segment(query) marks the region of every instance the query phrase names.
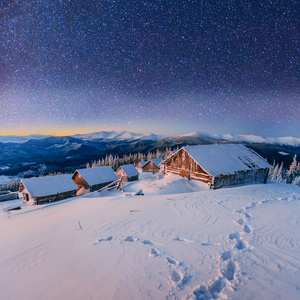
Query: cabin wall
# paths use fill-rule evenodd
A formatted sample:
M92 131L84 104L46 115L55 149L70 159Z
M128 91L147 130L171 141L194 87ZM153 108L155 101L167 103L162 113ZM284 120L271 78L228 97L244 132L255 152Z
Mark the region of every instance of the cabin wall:
M268 173L269 173L269 169L255 169L257 170L240 171L234 174L216 176L212 178L211 187L212 189L216 189L225 186L247 183L267 183Z
M134 181L138 180L138 175L134 176L128 177L128 181Z
M96 191L104 187L113 182L114 181L109 181L104 183L98 184L91 186L88 187L90 191L91 192Z
M121 169L116 172L116 173L119 178L122 178L122 182L129 182L138 180L138 175L134 176L128 176L123 169Z
M170 173L178 175L184 177L201 181L207 183L211 181L211 176L206 172L202 169L200 165L196 163L194 159L183 149L181 149L176 156L172 157L168 162L163 165L164 173Z
M19 192L20 193L22 194L23 200L27 201L34 200L35 200L29 193L25 186L21 183L20 185Z
M61 200L76 196L76 191L74 190L72 191L70 191L53 195L44 196L42 197L35 197L34 199L37 205L38 204L39 204L47 202L52 202ZM31 199L33 199L32 197Z
M172 157L172 159L168 162L165 165L170 168L181 169L183 169L189 171L200 173L206 173L201 167L200 165L196 163L194 159L183 149L179 151L179 152L176 156Z
M142 169L143 172L151 172L156 173L160 172L160 168L157 166L151 161L145 165Z
M0 194L0 202L5 201L11 200L18 199L18 193L16 192L11 192L4 194Z
M123 169L121 168L119 168L116 172L116 174L120 179L123 175L123 180L121 181L125 181L124 178L124 177L128 177L125 173Z
M76 184L79 188L80 189L82 187L86 188L84 189L89 189L89 185L88 184L82 176L81 176L77 171L73 176L72 178Z
M144 166L139 162L134 165L136 169L137 168L141 168Z

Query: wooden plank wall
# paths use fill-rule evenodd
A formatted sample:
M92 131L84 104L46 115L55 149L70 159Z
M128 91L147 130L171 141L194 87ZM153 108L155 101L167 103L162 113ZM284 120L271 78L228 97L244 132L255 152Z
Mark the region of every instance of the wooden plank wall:
M170 161L165 164L165 172L169 173L168 172L185 177L190 177L188 178L194 179L207 183L211 182L211 176L204 171L198 163L183 149L181 149L176 156L172 157Z

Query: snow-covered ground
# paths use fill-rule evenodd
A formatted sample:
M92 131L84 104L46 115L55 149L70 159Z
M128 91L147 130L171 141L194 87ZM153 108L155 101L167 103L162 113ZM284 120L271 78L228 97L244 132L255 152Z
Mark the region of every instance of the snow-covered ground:
M300 299L300 187L275 183L256 185L246 185L210 191L205 184L171 175L164 178L160 175L142 174L141 180L125 185L125 192L114 191L91 194L41 206L23 205L22 209L9 214L1 210L0 215L0 299L211 299L215 298L230 299ZM132 196L141 188L145 196Z

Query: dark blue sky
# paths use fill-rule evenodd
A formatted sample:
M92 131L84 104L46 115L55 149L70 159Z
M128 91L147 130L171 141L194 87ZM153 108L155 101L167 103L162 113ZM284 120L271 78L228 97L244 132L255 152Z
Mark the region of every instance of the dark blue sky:
M26 1L1 1L0 24L1 31L0 84L1 91L0 134L15 134L36 133L59 134L108 130L124 130L170 134L204 131L215 133L253 134L267 136L300 136L299 33L299 13L296 9L296 1L137 1L84 1L80 0L66 1L50 0Z

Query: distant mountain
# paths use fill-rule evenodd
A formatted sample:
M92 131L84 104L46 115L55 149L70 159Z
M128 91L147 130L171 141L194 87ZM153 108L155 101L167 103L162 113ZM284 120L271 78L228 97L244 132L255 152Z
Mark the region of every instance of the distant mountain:
M0 136L0 175L29 176L59 172L68 172L72 173L76 168L85 167L86 163L103 158L108 154L117 155L121 157L126 154L139 152L142 153L154 152L163 150L167 147L173 149L188 145L202 145L222 143L242 143L259 153L262 157L267 158L270 163L277 162L283 162L285 166L289 166L295 153L300 157L300 139L287 137L283 138L263 138L259 136L249 135L221 135L196 132L174 137L164 137L153 134L143 134L124 131L119 132L115 131L102 131L94 133L60 137L33 135L25 137L15 137L15 143L13 137L2 142Z
M0 136L0 142L3 143L20 143L25 142L31 139L37 140L44 139L44 138L51 137L50 135L46 135L32 134L34 135L20 136L16 136L12 135L6 136Z
M257 143L270 144L274 144L292 146L300 146L300 138L288 137L284 137L272 138L270 137L264 138L260 136L252 135L241 135L223 134L225 135L217 134L212 134L201 132L193 132L180 136L183 137L202 137L206 136L212 138L221 140L225 141L236 142Z
M157 140L165 137L166 136L157 135L152 133L148 134L135 133L126 131L119 131L121 132L113 131L102 131L98 132L85 134L80 134L72 135L72 137L77 138L84 140L89 140L89 141L102 139L103 140L133 140L137 139L148 140Z

